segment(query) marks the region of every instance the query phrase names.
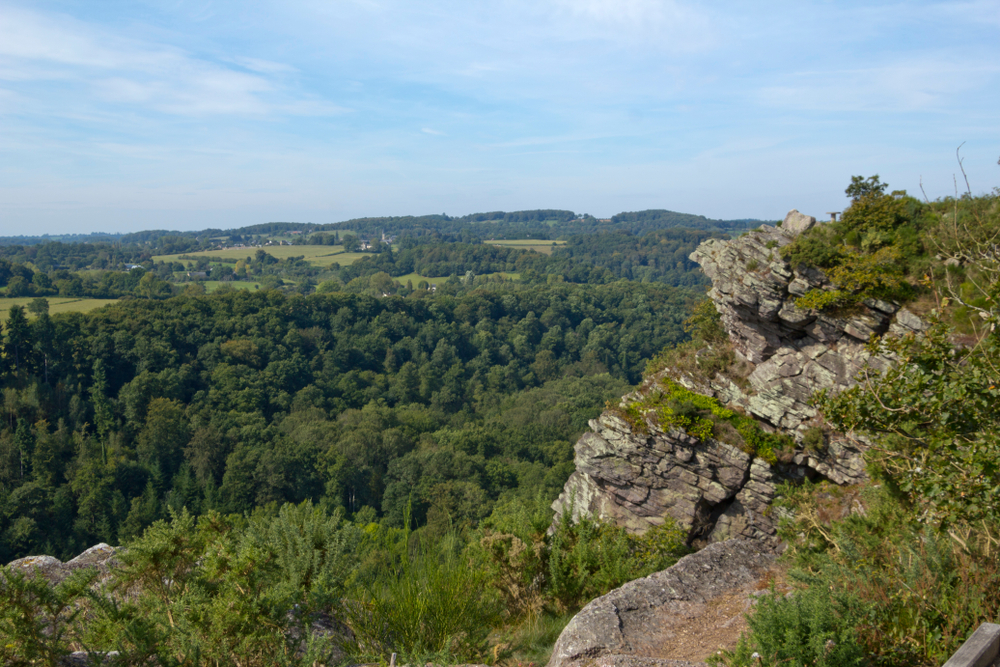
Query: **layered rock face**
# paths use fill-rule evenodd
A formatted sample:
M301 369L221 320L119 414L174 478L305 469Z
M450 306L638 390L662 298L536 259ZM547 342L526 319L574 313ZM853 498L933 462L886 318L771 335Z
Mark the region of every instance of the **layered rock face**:
M774 474L771 466L731 445L712 439L701 441L678 430L664 431L651 423L649 435L636 435L628 424L609 411L589 423L591 430L576 443L575 469L554 507L559 515L571 506L576 519L583 515L599 517L639 533L652 526L662 525L668 515L689 528L692 538L715 542L738 536L767 540L773 537L775 529L764 513L774 496Z
M726 406L756 418L765 430L787 432L800 441L806 429L818 425L817 412L807 403L815 391L825 388L837 390L849 387L866 362L877 368L892 362L887 358L871 358L865 347L872 335L899 334L921 330L925 325L908 309L878 300L867 300L861 310L846 318L797 307L794 301L811 289L833 289L823 273L815 269L794 269L780 257L780 249L816 221L793 210L780 228L766 226L733 240L708 239L691 256L714 283L710 294L736 356L750 372L739 378L720 373L713 376L667 368L662 374L699 393L716 398ZM557 513L596 516L639 532L662 523L667 515L690 530L691 539L715 542L735 537L773 540L774 522L766 512L780 480L822 476L840 484L859 482L864 476L864 466L857 443L829 433L825 447L809 452L800 447L788 461L772 465L716 439L697 440L676 429L664 431L649 423L649 433L638 433L610 411L590 423L591 430L576 443L576 468L554 506ZM638 399L638 395L624 397L622 407Z

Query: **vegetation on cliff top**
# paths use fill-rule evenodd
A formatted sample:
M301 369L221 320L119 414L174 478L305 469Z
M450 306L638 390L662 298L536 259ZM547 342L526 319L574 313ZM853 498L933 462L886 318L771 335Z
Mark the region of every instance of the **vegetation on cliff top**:
M897 363L883 372L864 368L855 387L834 395L822 391L815 399L830 425L851 436L864 437L871 446L866 456L873 481L860 489L839 489L828 484L783 489L781 536L786 540L794 592L773 591L750 616L751 631L734 652L720 655L713 661L735 667L757 665L826 665L933 666L942 664L982 622L995 622L1000 614L1000 385L1000 256L996 251L1000 233L1000 192L918 205L910 215L913 202L898 195L885 195L878 179L855 179L851 186L870 222L861 225L859 215L846 215L846 223L808 236L789 253L820 252L820 240L843 232L856 234L822 260L829 267L844 266L844 253L868 253L869 258L888 247L905 248L908 239L918 241L924 252L901 252L901 274L914 281L922 273L923 285L938 307L927 315L933 326L923 334L871 342L872 350L895 355Z
M0 569L0 657L6 665L54 664L73 647L94 651L118 651L115 665L330 665L342 662L385 662L393 652L404 662L498 662L515 655L536 659L533 632L543 617L542 652L551 644L568 615L592 598L633 579L667 567L684 553L684 533L669 523L642 536L628 535L623 529L588 520L559 523L550 535L551 513L544 501L526 502L513 498L499 505L477 531L451 531L437 538L374 522L374 512L359 513L352 521L308 503L261 508L248 515L224 515L211 511L197 518L184 510L154 524L115 556L121 563L99 587L94 587L96 571L81 571L52 589L43 580Z

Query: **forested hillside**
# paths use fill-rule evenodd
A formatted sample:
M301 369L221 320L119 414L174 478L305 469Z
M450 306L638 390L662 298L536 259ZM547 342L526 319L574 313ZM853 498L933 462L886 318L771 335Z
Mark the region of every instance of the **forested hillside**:
M368 252L345 252L345 246L328 247L328 241L341 239L320 233L313 234L308 247L290 245L239 246L196 253L178 237L163 237L159 252L170 253L156 256L143 246L52 242L36 245L0 246L0 295L15 298L48 297L108 299L127 297L163 299L185 292L202 293L205 279L221 283L255 282L259 286L304 294L344 290L357 293L409 295L419 288L422 278L451 277L478 284L512 274L522 283L564 282L606 284L622 279L682 286L703 285L707 283L688 256L701 241L720 233L670 228L641 235L624 232L576 235L561 244L541 247L551 255L527 248L477 243L450 242L439 236L405 237L394 247L379 243ZM353 236L345 234L345 243L358 243Z
M12 245L29 246L55 242L138 246L161 251L167 245L177 247L170 253L202 248L220 239L242 239L281 236L297 231L306 235L317 232L338 233L351 233L377 239L384 233L397 237L439 236L451 241L475 242L490 239L516 238L555 239L574 235L610 232L624 232L639 234L654 230L678 228L718 231L742 231L760 224L760 220L716 220L697 215L660 210L621 213L609 219L599 219L590 215L561 210L528 210L530 211L476 213L458 217L444 215L396 216L361 218L323 225L306 222L269 222L230 230L212 229L184 232L157 230L120 234L67 235L58 237L40 236L18 236L0 237L0 246Z
M570 237L565 245L553 246L551 256L523 249L485 244L445 243L405 239L399 252L386 251L366 257L339 271L338 278L346 284L357 278L370 277L382 272L393 278L415 273L430 277L471 276L506 272L519 274L523 282L546 282L553 278L566 282L604 284L624 279L642 282L659 282L677 286L707 285L707 281L688 256L704 239L721 235L708 232L678 229L653 232L642 236L625 233L586 234Z
M621 282L603 286L499 285L422 299L378 298L346 294L290 296L274 290L126 302L89 314L39 315L29 322L22 307L13 306L6 326L4 420L0 436L0 560L38 552L66 556L99 541L114 542L136 535L170 508L243 512L266 503L311 500L354 513L369 505L391 525L400 525L406 510L420 526L434 507L457 525L470 525L490 513L493 502L504 492L553 496L571 471L572 441L601 407L639 379L644 362L660 349L685 337L681 324L695 295L659 285Z

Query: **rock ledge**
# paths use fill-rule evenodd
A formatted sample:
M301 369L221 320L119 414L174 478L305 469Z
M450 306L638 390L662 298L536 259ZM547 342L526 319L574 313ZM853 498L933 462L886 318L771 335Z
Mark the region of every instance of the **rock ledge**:
M558 639L547 667L575 667L586 663L620 667L631 665L657 665L667 667L691 664L639 655L643 646L648 644L652 635L661 630L663 615L688 603L706 603L726 593L751 590L774 564L775 556L757 541L735 539L713 544L698 552L683 558L671 568L631 582L589 603L571 620Z

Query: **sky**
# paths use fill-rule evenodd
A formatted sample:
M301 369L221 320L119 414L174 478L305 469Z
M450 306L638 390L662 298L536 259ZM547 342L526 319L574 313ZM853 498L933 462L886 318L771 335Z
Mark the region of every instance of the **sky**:
M972 192L990 192L1000 181L1000 0L931 2L604 0L242 0L116 0L0 2L0 235L230 228L271 221L336 222L356 217L555 208L602 216L659 207L716 218L778 219L793 208L821 218L846 206L844 190L852 175L878 175L893 188L934 199L966 188L955 155L959 145Z

